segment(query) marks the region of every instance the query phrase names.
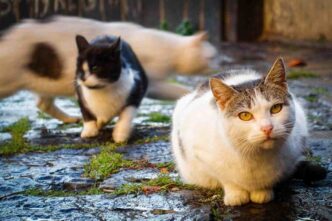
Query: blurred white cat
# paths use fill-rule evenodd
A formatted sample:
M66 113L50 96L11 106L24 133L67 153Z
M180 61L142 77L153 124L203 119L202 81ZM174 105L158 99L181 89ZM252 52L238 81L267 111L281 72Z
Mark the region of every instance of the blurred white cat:
M39 97L38 107L43 111L64 122L77 122L79 118L67 115L54 105L54 99L58 96L71 96L75 95L74 82L77 52L75 42L75 36L79 34L84 36L89 40L101 35L114 35L119 36L130 44L144 68L149 79L149 85L147 93L147 97L161 99L177 99L188 92L187 88L165 81L173 73L186 75L207 73L216 66L212 64L218 52L207 40L207 33L201 32L192 36L182 36L172 33L143 27L135 24L123 22L102 22L84 18L61 16L55 16L43 21L28 19L12 27L1 37L0 46L0 99L11 95L20 90L28 90L36 93Z

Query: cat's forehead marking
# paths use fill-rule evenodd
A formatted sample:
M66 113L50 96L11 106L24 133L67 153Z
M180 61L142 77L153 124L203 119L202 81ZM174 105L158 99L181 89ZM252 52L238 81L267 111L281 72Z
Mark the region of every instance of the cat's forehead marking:
M239 92L239 93L235 95L226 106L226 112L228 116L237 115L241 111L245 110L249 110L253 108L253 106L261 106L267 107L272 105L276 103L282 103L288 106L289 102L288 100L292 98L287 91L280 88L280 87L272 85L267 85L263 83L263 80L257 78L257 80L245 82L241 84L233 86L231 86Z

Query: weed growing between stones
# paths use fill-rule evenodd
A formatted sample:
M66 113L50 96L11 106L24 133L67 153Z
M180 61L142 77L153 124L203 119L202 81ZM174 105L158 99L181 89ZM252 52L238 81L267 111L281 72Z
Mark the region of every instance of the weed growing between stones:
M9 156L17 153L38 152L48 152L55 151L61 149L78 149L95 147L100 145L95 143L83 144L70 144L50 145L42 146L29 144L23 136L31 129L31 125L28 118L23 118L3 129L2 131L10 133L12 137L10 141L5 143L0 146L0 156Z
M89 163L84 166L84 176L98 180L102 180L111 175L118 172L119 170L123 168L138 169L146 167L158 167L145 161L135 161L124 159L123 155L114 151L119 147L128 144L126 143L119 144L113 143L108 143L107 145L103 145L100 153L93 156ZM169 140L168 136L155 136L138 140L133 143L135 145L148 143L155 142L163 140ZM164 166L160 165L160 168Z
M167 115L159 113L160 112L152 112L148 114L148 119L144 120L144 122L148 122L165 123L170 123L171 119L171 117Z
M312 89L312 93L320 95L324 95L328 94L328 89L327 89L323 87L316 87Z
M103 149L98 155L93 156L89 163L84 166L84 175L91 178L98 180L102 180L104 179L111 174L113 174L117 172L122 168L129 167L133 166L134 162L133 161L124 159L123 155L119 153L116 153L112 151L107 149Z
M304 99L309 102L314 103L318 102L319 99L317 95L315 94L310 94L306 96L305 95Z
M317 164L321 164L322 162L322 160L320 156L318 156L314 155L310 147L306 147L304 151L304 155L306 160L311 162L312 163Z
M156 166L158 169L162 169L165 168L169 171L174 171L175 169L175 163L173 162L162 162L164 163L160 163L156 164Z
M159 175L157 178L146 181L139 183L124 184L113 192L113 194L119 195L130 194L148 193L161 192L165 192L173 190L186 189L192 190L197 189L197 187L192 185L184 184L181 182L179 178L173 178L168 175L162 174L164 175Z
M145 193L144 194L158 193L162 192L163 193L176 191L183 190L188 190L195 191L195 196L192 203L199 205L209 203L222 202L223 196L223 192L221 188L210 190L212 189L207 189L195 186L195 185L184 184L179 178L173 178L166 174L161 174L157 178L146 181L139 183L131 183L125 184L111 192L116 195L139 194Z
M287 78L290 79L308 78L316 78L319 76L316 73L304 70L291 70L293 71L289 71L287 75Z
M3 132L7 132L11 134L12 138L9 142L4 143L0 148L0 155L8 155L19 152L25 152L28 148L29 150L29 146L26 142L24 136L26 132L30 130L31 126L31 125L28 118L22 118L16 122L11 125L10 125L2 130Z

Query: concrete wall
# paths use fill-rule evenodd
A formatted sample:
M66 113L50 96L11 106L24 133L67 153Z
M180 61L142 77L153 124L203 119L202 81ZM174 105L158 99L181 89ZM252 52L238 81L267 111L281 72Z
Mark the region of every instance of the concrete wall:
M264 36L268 38L275 36L280 36L293 39L306 40L325 40L332 41L332 0L264 0Z

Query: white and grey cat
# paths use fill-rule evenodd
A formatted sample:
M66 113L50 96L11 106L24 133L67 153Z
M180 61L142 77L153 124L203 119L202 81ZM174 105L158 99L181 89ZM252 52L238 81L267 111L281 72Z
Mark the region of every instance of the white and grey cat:
M241 205L251 201L257 203L266 203L273 199L274 195L273 188L276 183L292 174L303 157L303 151L308 133L306 118L303 108L295 97L289 91L286 81L285 68L283 60L278 58L266 76L262 76L252 70L233 70L229 76L212 78L194 92L181 98L177 104L173 116L172 141L174 155L179 172L185 182L209 188L223 187L224 193L224 205Z
M132 128L132 121L136 114L136 111L142 100L147 89L148 81L145 72L132 49L127 43L117 38L109 36L98 37L89 43L83 36L77 35L76 42L79 53L77 60L76 79L76 90L83 118L83 130L81 134L82 138L96 136L101 128L116 116L120 116L114 128L112 136L115 142L122 142L127 141L130 136Z
M185 87L167 82L166 79L173 73L188 75L195 74L203 74L211 69L211 61L217 55L216 50L211 44L206 41L206 33L199 33L193 36L180 36L176 34L158 30L146 28L135 24L123 22L102 22L90 19L62 16L55 16L43 21L28 19L14 26L4 33L0 41L0 99L9 96L20 90L30 90L39 96L38 107L43 111L64 122L75 122L79 120L64 113L54 105L54 99L58 96L73 96L75 92L73 82L75 77L76 59L77 50L74 40L77 34L83 35L89 40L101 35L113 35L120 36L131 45L147 74L150 82L148 90L148 97L160 99L176 99L189 91Z

